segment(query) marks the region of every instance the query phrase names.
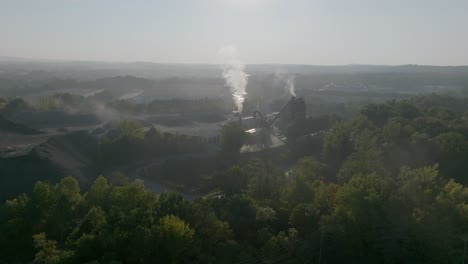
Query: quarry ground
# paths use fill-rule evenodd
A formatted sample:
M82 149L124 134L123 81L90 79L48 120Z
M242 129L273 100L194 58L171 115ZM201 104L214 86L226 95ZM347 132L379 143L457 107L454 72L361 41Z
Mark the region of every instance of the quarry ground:
M165 183L144 176L147 169L157 167L169 160L190 159L192 155L178 155L141 161L123 168L116 167L111 171L101 171L96 164L96 157L97 143L102 133L93 133L97 127L105 127L106 122L98 124L81 124L75 125L58 120L40 128L40 134L27 135L11 131L0 130L0 171L4 174L0 178L4 188L11 189L0 198L11 198L19 194L19 191L39 180L49 180L53 182L65 176L71 175L78 179L83 189L90 185L98 175L107 175L117 171L124 172L131 180L140 179L144 181L145 186L158 193L165 191L175 190ZM152 125L162 132L185 134L194 136L209 137L219 133L219 123L207 123L193 122L189 125L175 126L167 126L153 123ZM188 199L194 199L189 191L182 194ZM14 185L9 186L12 177L19 181ZM193 155L199 156L209 154L201 153ZM33 176L28 179L25 174ZM16 165L22 163L23 168ZM111 127L103 130L108 132ZM26 162L23 160L33 160ZM52 178L51 175L57 175Z

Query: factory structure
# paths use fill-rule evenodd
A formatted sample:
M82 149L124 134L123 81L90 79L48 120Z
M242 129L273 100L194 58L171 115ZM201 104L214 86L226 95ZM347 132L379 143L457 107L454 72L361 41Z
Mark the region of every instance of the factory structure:
M258 110L254 111L253 116L242 117L237 113L235 114L239 119L240 124L246 132L247 136L245 144L251 146L255 146L259 148L266 148L278 145L279 144L286 143L294 133L294 129L297 124L305 120L306 116L306 105L304 99L293 96L280 111L264 115Z

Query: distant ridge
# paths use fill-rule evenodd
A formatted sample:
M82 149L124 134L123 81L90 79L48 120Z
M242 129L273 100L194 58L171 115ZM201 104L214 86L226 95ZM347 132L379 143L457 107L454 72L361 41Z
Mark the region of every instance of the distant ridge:
M156 65L189 66L217 66L220 64L212 63L179 63L163 62L143 61L139 60L135 61L117 61L95 60L60 59L36 58L32 58L12 56L0 56L0 62L31 62L64 63L71 64L75 63L80 64L101 64L99 63L108 64L117 64L126 65L130 64L148 66ZM270 66L287 67L291 66L306 67L328 67L332 68L339 67L468 67L468 65L443 65L421 64L393 64L389 65L381 64L362 64L356 63L327 65L295 63L248 63L245 65L254 66Z

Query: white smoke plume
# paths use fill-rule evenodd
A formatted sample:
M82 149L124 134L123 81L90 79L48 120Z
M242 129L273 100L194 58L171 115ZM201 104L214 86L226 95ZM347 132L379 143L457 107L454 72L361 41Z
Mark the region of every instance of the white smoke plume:
M285 87L289 92L292 96L296 97L295 88L295 77L294 75L290 75L286 80L285 83L286 81Z
M93 110L95 114L101 121L106 122L117 120L121 118L123 116L118 111L112 108L108 107L105 103L99 102L94 102L93 105Z
M285 71L276 71L274 75L274 85L281 86L285 87L284 88L285 92L289 93L292 96L297 97L295 91L295 74L292 74Z
M141 90L137 92L133 92L125 94L119 97L119 100L127 100L138 96L144 92L144 90Z
M245 65L240 61L238 57L238 53L235 47L231 46L227 46L220 49L217 53L225 59L225 63L223 66L223 76L225 80L226 86L228 86L233 95L233 99L237 107L238 112L241 113L242 111L243 103L247 94L246 92L246 88L248 80L248 76L245 72Z

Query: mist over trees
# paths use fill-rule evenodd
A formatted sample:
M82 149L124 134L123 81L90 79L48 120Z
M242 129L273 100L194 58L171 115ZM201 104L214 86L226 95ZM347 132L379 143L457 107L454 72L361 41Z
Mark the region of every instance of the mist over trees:
M8 201L1 211L0 255L3 262L72 263L340 263L460 263L463 255L463 240L468 232L468 180L466 173L468 146L467 98L432 94L408 99L367 105L350 119L332 119L318 153L301 144L298 148L312 156L299 158L287 172L277 163L273 163L260 155L245 162L242 157L223 156L225 166L206 176L203 183L209 194L190 201L175 193L155 193L145 188L141 181L112 181L100 176L89 189L82 189L74 178L66 177L56 184L38 181L32 190ZM138 155L131 148L143 148L150 145L164 153L164 136L155 130L144 132L139 122L126 121L119 124L117 135L102 137L101 150L107 160L121 148L127 156ZM238 152L240 137L235 127L225 126L221 138L226 151ZM325 122L310 118L307 122Z

